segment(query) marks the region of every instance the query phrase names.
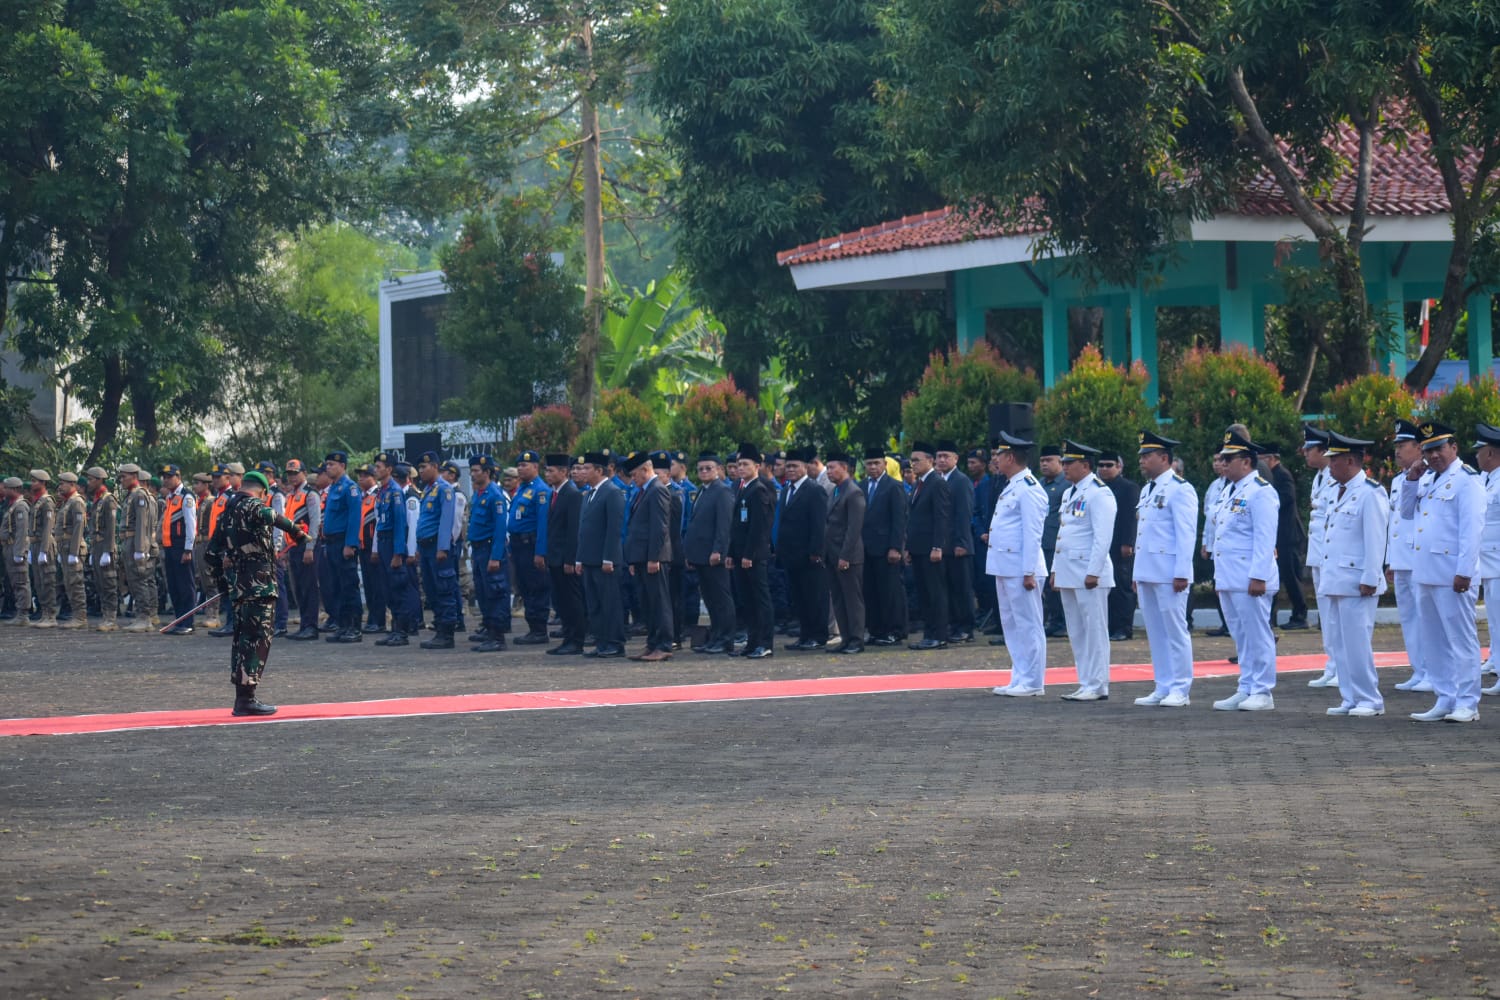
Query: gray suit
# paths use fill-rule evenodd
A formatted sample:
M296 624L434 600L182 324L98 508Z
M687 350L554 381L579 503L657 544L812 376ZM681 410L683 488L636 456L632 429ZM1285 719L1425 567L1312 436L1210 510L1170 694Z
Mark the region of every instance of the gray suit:
M709 643L730 644L736 626L734 602L732 596L729 571L725 561L728 557L731 519L734 506L734 492L725 480L719 480L704 488L698 495L684 539L687 561L697 572L700 592L710 615ZM721 558L718 565L712 565L709 560L716 552Z
M621 533L625 502L623 491L607 478L584 497L579 515L577 560L583 567L584 598L589 627L599 650L623 651L625 641L624 618L620 587L621 575L626 572L622 554ZM602 570L603 563L612 564L613 572L607 573Z
M647 649L671 653L674 642L669 573L673 554L671 528L673 491L654 478L634 497L623 550L641 599L647 630ZM653 561L661 564L657 573L649 573L648 566Z
M850 478L836 488L831 499L825 534L824 559L835 617L845 645L863 645L866 623L863 589L863 573L864 549L862 534L867 504L864 490ZM844 571L838 568L841 559L850 567Z

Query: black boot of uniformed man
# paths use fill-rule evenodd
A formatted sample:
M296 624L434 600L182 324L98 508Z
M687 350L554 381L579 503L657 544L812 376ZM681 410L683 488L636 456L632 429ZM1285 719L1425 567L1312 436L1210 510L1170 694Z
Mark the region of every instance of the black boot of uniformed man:
M497 626L493 626L490 622L485 622L483 628L486 638L474 647L474 652L494 652L506 650L507 646L505 633Z
M275 714L277 710L275 706L262 703L256 699L256 685L236 684L236 696L232 715L237 716L266 716Z
M375 641L375 645L388 647L409 645L409 641L405 633L398 629L394 629L384 639Z
M352 616L342 616L339 630L335 633L326 637L325 641L332 643L357 643L362 642L362 631L360 627L359 614L357 610Z
M454 625L438 625L435 634L432 638L421 643L420 647L424 649L454 649Z

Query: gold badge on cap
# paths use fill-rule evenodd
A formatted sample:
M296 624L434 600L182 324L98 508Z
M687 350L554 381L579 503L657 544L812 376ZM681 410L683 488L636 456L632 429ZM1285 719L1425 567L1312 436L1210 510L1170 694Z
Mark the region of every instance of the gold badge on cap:
M1226 432L1223 439L1223 444L1228 444L1232 442L1233 436L1231 432Z
M1421 432L1424 436L1429 437L1433 435L1435 431L1434 425L1430 423L1422 425Z

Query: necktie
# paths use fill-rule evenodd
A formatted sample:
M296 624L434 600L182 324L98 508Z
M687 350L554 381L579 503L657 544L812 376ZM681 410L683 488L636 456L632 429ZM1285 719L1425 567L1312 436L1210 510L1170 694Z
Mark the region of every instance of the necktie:
M1153 480L1148 483L1146 494L1147 499L1149 499L1154 491L1155 484L1157 483Z
M1339 488L1338 494L1336 502L1342 500L1345 494L1347 487L1341 484Z

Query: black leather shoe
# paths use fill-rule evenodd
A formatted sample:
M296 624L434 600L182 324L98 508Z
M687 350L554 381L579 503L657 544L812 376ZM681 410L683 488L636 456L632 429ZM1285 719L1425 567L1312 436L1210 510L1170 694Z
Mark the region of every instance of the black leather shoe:
M972 641L974 633L966 631L960 631L951 634L949 641L953 643L966 642Z
M191 626L178 626L166 631L168 635L180 636L193 634L194 630Z
M549 632L549 638L552 640L560 640L566 637L561 629L555 629Z
M1002 647L1006 645L1006 641L1003 635L1000 635L989 639L989 646Z
M896 645L897 641L893 636L886 635L880 636L872 636L869 641L869 644L874 646L885 647Z
M526 645L545 645L550 641L545 631L539 632L532 631L513 640L514 644L519 646Z
M824 648L826 643L818 640L800 639L799 641L784 645L785 649L797 651L811 651Z
M363 637L361 632L352 630L344 630L325 637L325 642L342 644L357 643L362 642Z
M288 632L286 628L277 628L273 633L273 638L285 638L288 636Z
M405 634L401 632L392 632L385 638L376 642L376 645L387 647L405 646L409 644L409 640Z
M861 654L864 650L864 645L861 643L846 643L834 652L842 654Z
M341 630L339 625L330 620L331 621L326 621L318 627L318 631L325 633L337 632Z
M487 626L481 626L480 628L467 634L468 641L476 643L485 641L489 636L489 631Z
M420 647L424 649L434 650L441 649L453 649L455 644L452 633L440 631L431 638L420 643Z
M1288 620L1285 624L1281 626L1281 630L1307 630L1309 626L1306 619L1293 618Z
M386 630L384 625L371 622L364 625L362 630L364 634L375 634L384 632Z
M267 716L275 714L277 710L276 706L266 704L258 701L253 694L237 696L233 707L232 714L237 717L250 716Z
M643 637L647 635L647 629L645 625L640 623L631 625L627 629L627 637Z
M947 648L947 642L931 639L923 639L909 644L907 648L917 651L926 651Z
M569 642L545 651L549 655L565 656L566 655L578 655L584 652L583 647L576 643Z
M1123 632L1111 632L1108 637L1110 641L1129 641L1133 638L1130 634Z
M316 628L308 626L302 628L297 632L289 635L288 639L294 641L309 641L318 638L318 632Z
M759 659L772 657L774 654L772 650L763 646L758 646L744 654L745 658Z
M624 652L623 648L617 647L601 647L584 653L585 657L590 658L619 658L624 656Z
M719 655L731 652L731 647L723 642L711 642L700 647L694 647L694 651L709 655Z
M472 651L477 652L497 652L504 651L507 647L504 635L496 635L474 646Z
M1228 637L1230 634L1229 630L1225 627L1222 626L1217 628L1211 629L1205 632L1205 636L1212 637Z

